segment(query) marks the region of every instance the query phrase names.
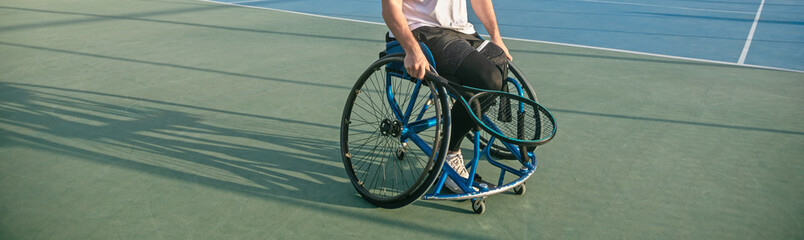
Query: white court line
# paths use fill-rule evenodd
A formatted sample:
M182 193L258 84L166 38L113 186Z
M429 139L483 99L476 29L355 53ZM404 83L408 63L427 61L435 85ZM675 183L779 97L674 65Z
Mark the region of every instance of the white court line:
M564 43L536 40L518 38L502 37L505 39L528 42L574 47L599 50L632 54L667 58L672 59L685 60L709 63L737 66L763 69L804 73L804 70L798 70L781 68L765 66L745 64L741 64L733 62L729 62L692 58L643 52L609 48ZM215 0L201 0L199 1L221 4L250 8L268 10L302 15L329 19L378 25L385 26L385 23L381 23L368 21L342 18L292 11L286 10L237 4L224 2L220 2Z
M228 3L234 4L238 4L249 3L258 2L267 1L265 0L248 0L244 1L240 1L230 2Z
M754 12L735 11L725 10L712 9L698 8L676 7L663 5L649 4L634 3L624 2L609 1L595 0L578 0L584 2L607 3L612 4L629 5L642 6L662 8L666 8L697 11L720 12L727 13L750 14L754 14Z
M200 1L220 4L236 6L248 8L260 9L276 11L280 12L296 14L315 17L330 19L337 20L349 21L354 22L365 23L377 25L385 25L385 23L381 23L352 19L336 17L314 14L300 12L271 8L254 6L246 5L242 5L235 2L229 3L231 2L224 2L213 0L200 0ZM242 3L248 2L252 2L250 1L245 1Z
M753 23L748 35L746 42L742 51L739 59L737 63L740 64L744 64L748 52L753 39L754 34L765 2L765 0L762 0L758 9L756 13L756 16Z
M584 45L572 44L555 42L536 40L516 38L506 37L502 38L507 39L528 42L540 43L563 46L582 48L615 52L625 53L639 55L658 57L681 60L685 60L698 62L737 66L773 70L794 72L804 73L804 70L798 70L766 66L746 64L731 62L692 58L676 56L643 52L609 48Z

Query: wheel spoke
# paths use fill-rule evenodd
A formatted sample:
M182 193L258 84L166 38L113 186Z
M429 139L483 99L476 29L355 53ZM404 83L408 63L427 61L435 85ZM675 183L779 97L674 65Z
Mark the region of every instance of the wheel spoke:
M401 57L377 61L358 81L344 110L344 121L349 121L343 127L341 138L344 155L344 162L352 169L347 172L361 195L372 203L382 207L395 207L407 204L419 198L435 180L437 171L433 171L435 156L443 156L438 151L446 151L446 146L436 145L442 143L434 136L440 136L445 123L440 120L440 112L448 109L445 104L444 97L435 92L435 88L425 84L419 86L414 82L397 76L390 79L390 91L395 101L389 101L386 77L397 73L387 74L387 65L403 66ZM439 125L425 129L416 129L416 134L423 138L433 152L424 152L415 144L405 145L400 141L408 118L411 122L420 119L434 118ZM398 110L400 114L393 113Z

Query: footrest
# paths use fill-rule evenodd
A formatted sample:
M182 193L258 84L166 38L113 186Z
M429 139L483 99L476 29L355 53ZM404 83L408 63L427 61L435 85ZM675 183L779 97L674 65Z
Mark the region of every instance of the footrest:
M498 187L494 184L490 182L484 180L478 175L476 175L473 182L474 187L480 188L482 190L492 190L497 188Z
M512 182L505 184L501 186L496 186L487 190L483 190L475 192L469 193L438 194L426 194L421 198L427 200L456 200L469 199L483 197L503 192L518 186L524 182L530 177L531 177L534 171L530 170L518 179Z

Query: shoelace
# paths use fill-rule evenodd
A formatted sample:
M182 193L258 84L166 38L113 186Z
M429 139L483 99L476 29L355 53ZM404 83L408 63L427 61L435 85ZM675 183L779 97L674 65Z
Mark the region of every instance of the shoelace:
M454 154L449 154L452 155L449 160L449 164L460 176L465 178L468 177L468 173L466 167L465 169L463 158L462 160L462 155L458 153Z

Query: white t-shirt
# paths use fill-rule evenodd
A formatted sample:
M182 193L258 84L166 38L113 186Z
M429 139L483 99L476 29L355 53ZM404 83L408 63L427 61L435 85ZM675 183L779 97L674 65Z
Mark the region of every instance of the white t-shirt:
M439 27L452 29L467 34L473 34L476 32L473 25L468 22L466 0L403 0L402 10L407 20L411 30L424 26L433 27Z

